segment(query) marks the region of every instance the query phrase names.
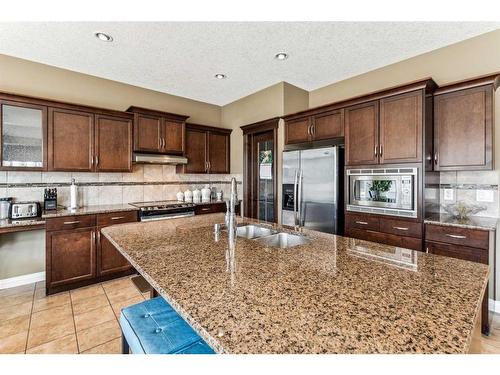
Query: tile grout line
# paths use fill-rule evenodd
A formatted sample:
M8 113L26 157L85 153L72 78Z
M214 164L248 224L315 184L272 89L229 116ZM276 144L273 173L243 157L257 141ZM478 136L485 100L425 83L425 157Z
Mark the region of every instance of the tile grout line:
M74 313L73 304L73 300L70 292L68 292L70 300L71 309L72 313L71 317L73 322L74 332L77 349L78 354L80 354L79 342L77 333L76 329L76 325Z
M120 335L109 340L105 342L91 347L87 349L82 352L79 351L79 354L81 354L87 351L102 345L109 343L109 342L121 337L121 333L120 331ZM111 322L113 320L108 320L110 321L103 322L95 326L87 328L87 329L80 331L82 332L86 330L98 327L107 323Z
M24 354L26 354L28 349L28 343L30 335L32 318L33 314L35 297L36 295L36 283L34 283L33 293L32 300L32 306L31 306L29 322L28 327L28 331L26 337L25 347Z

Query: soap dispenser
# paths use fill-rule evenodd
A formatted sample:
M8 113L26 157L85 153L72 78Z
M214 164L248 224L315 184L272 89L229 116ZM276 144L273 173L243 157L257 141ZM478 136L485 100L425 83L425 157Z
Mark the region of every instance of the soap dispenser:
M68 207L72 210L74 210L78 208L78 194L77 185L75 184L75 180L73 177L71 181L70 192L70 207Z

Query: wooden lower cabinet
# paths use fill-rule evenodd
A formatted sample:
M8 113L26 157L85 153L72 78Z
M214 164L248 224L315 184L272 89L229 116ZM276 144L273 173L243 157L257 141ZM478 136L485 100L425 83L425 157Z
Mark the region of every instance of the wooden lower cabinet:
M133 268L105 237L100 234L100 230L107 225L96 226L96 223L109 224L116 224L137 221L137 212L127 212L107 214L88 215L51 218L46 220L46 287L47 295L83 286L118 277L125 276L134 272Z
M105 236L101 235L100 231L103 227L100 227L97 234L97 276L103 276L116 273L126 271L134 269L130 264L125 258L114 246Z
M420 251L422 250L422 225L421 221L403 219L399 218L359 213L353 213L347 212L345 222L345 236L384 244L392 246L402 247Z
M224 202L215 202L213 203L197 205L195 208L195 215L199 215L215 213L225 213L227 210L226 203ZM236 205L235 210L237 215L241 214L240 213L240 209L241 205L240 203Z
M489 248L495 244L490 244L490 231L455 227L426 224L425 229L425 249L428 253L442 256L446 256L469 261L485 264L489 264ZM488 307L488 287L487 285L481 308L481 332L488 335L490 330L491 317Z
M95 263L96 259L95 227L70 230L62 230L47 233L46 239L47 253L47 284L49 288L93 279L96 275Z

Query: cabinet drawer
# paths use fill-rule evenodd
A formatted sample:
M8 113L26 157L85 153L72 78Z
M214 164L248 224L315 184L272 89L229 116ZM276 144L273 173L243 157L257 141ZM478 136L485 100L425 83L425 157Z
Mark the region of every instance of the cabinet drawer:
M375 231L367 230L353 229L349 229L346 233L347 236L383 244L421 251L422 249L422 240L418 238L383 233Z
M420 238L422 238L422 224L419 222L415 222L398 219L387 218L383 217L385 218L380 218L380 231L383 232L398 235Z
M470 229L455 227L426 224L425 241L433 241L452 244L479 248L484 249L489 249L489 231Z
M122 212L117 212L101 214L97 214L97 226L107 226L116 224L132 222L136 222L138 216L137 211L120 211Z
M195 207L195 215L206 214L215 213L226 212L226 206L225 202L221 202L221 203L208 204L198 205Z
M459 246L450 244L438 243L426 241L425 245L426 251L432 254L446 256L464 260L472 261L474 262L488 264L488 251L485 249L473 248L465 246Z
M346 216L346 228L354 228L368 230L379 231L379 217L372 216L360 214L356 214L348 213Z
M76 216L69 216L54 218L50 218L46 220L46 230L48 231L63 230L81 228L90 227L94 227L96 224L96 215L78 215Z

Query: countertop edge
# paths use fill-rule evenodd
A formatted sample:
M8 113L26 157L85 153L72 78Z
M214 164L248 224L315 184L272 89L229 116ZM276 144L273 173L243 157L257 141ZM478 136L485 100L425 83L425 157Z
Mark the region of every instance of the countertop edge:
M172 298L158 285L154 279L147 274L122 248L116 241L106 233L106 228L102 228L101 232L113 245L132 265L140 275L142 275L153 287L172 307L207 343L217 354L225 354L226 352L220 343L215 339L195 320ZM139 223L127 223L122 225L137 224Z

